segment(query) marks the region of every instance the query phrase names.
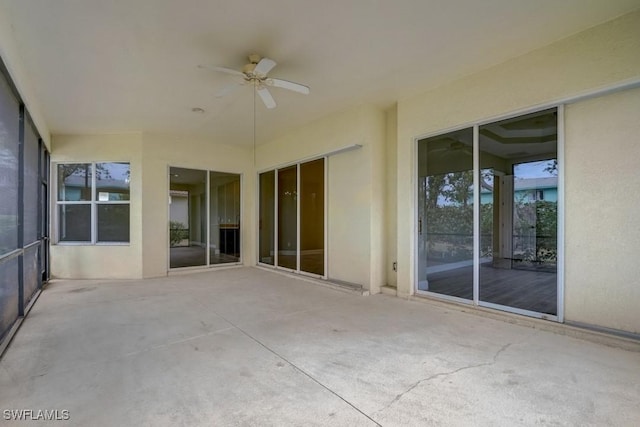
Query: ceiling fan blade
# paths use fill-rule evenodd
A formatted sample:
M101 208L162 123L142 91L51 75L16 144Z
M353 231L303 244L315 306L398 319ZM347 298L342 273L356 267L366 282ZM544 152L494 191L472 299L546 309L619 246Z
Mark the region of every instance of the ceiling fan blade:
M253 72L256 75L262 76L266 76L270 70L271 70L276 66L276 62L268 58L262 58L258 63L255 68Z
M198 65L198 68L207 69L224 73L242 77L244 78L245 77L244 73L241 72L236 70L224 67L212 66L202 65Z
M276 104L274 99L270 93L266 88L256 88L256 90L263 102L268 109L272 109L276 107Z
M281 79L270 78L265 81L265 83L271 86L277 87L290 90L296 92L307 95L310 93L310 88L304 85Z

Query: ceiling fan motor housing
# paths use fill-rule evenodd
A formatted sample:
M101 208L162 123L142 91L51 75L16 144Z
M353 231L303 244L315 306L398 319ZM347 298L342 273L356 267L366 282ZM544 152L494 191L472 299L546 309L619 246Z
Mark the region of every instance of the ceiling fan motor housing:
M249 63L245 65L244 64L242 71L244 74L249 75L253 75L255 68L257 64L255 63Z

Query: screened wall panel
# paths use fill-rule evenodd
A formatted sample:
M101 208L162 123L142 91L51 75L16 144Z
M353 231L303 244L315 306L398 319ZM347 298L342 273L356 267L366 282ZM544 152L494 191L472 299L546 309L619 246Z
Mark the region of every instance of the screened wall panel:
M38 199L39 179L38 174L39 148L38 137L35 131L31 119L27 116L25 121L24 144L24 193L23 197L24 203L24 244L25 246L38 240Z
M0 202L0 256L18 248L18 221L19 149L19 104L5 79L0 74Z
M48 254L48 241L46 240L48 199L47 189L48 157L44 146L27 110L24 106L16 89L13 85L3 62L0 59L0 341L12 339L8 333L21 316L25 315L26 304L30 301L39 289L43 279L48 277L48 259L42 259L42 254Z
M38 288L40 282L38 268L38 257L39 245L35 245L25 250L23 257L23 298L24 306L25 308Z
M15 257L10 259L0 262L0 339L4 338L6 334L18 317L19 313L19 290L18 286L19 280L18 258Z

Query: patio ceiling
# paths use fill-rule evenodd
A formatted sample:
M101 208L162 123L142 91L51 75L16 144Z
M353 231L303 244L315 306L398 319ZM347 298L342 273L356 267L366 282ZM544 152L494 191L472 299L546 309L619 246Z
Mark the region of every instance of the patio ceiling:
M270 75L310 85L312 94L305 96L275 88L271 90L279 106L271 111L257 103L258 143L329 113L367 102L386 108L401 99L512 58L640 7L638 0L545 0L529 1L495 0L475 1L421 0L389 1L355 0L344 1L252 0L225 1L195 0L119 0L106 2L102 0L2 0L0 10L10 22L21 59L37 99L29 101L38 103L52 134L145 131L143 132L203 136L219 143L251 145L253 134L253 90L245 86L219 99L215 95L231 81L229 76L196 67L200 64L220 65L240 69L247 61L247 55L255 52L279 62ZM204 112L191 111L200 107Z

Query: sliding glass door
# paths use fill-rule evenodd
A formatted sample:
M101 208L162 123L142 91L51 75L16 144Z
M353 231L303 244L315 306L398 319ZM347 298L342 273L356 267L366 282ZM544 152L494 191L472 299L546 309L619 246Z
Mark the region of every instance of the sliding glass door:
M277 266L293 270L297 269L298 237L297 226L297 202L298 198L297 183L297 166L292 166L277 171L278 187L277 199L278 247L278 251Z
M240 175L227 173L171 167L169 171L169 264L170 268L195 267L240 262Z
M274 265L275 261L275 226L274 222L275 206L275 171L268 171L259 175L259 249L258 262L263 264Z
M558 314L558 163L557 159L558 135L557 110L555 108L418 140L417 195L417 291L472 302L476 304L534 316L552 318Z
M558 216L557 111L553 109L479 126L479 145L482 164L488 168L481 170L480 178L482 183L480 220L481 228L481 256L479 272L479 304L488 305L507 306L515 309L551 315L557 315L557 228Z
M320 159L300 165L300 271L322 276L324 272L325 251L324 202L324 159Z
M258 263L275 266L286 270L324 277L325 273L325 159L321 158L316 160L261 173L259 177L259 236Z
M209 264L222 264L240 261L240 175L211 171L209 175L209 223L210 227L209 248Z
M473 133L470 128L419 141L418 148L419 166L418 170L419 206L418 232L419 238L419 270L418 290L427 291L458 298L473 299L473 153L472 149Z

